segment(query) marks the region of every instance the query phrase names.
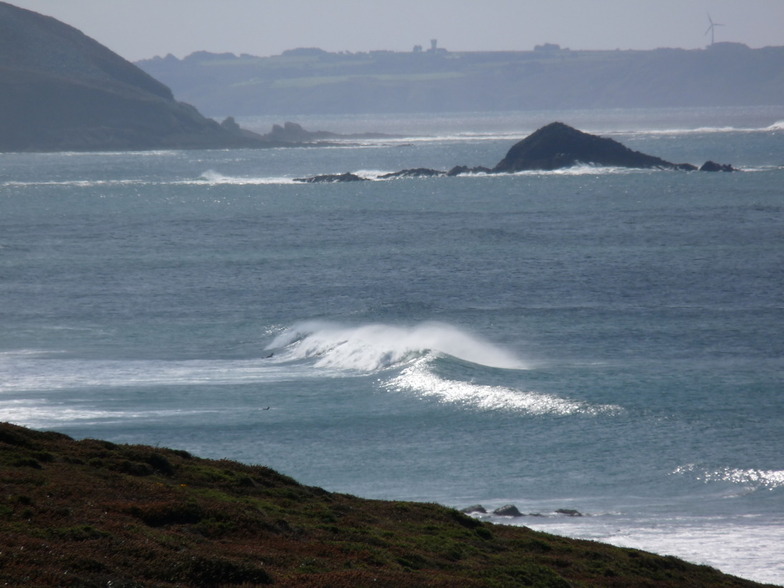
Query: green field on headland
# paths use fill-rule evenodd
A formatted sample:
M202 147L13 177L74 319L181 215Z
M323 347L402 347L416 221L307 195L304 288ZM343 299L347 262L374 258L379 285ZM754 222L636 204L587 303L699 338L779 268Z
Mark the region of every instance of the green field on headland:
M143 446L120 445L93 439L76 441L60 433L35 431L9 424L0 424L0 537L0 583L19 586L307 586L548 586L752 587L760 584L726 575L714 569L640 551L545 534L522 527L491 525L440 505L364 499L305 486L266 467L197 458L184 451Z
M701 50L661 49L646 51L573 51L553 45L538 46L534 51L456 52L441 49L406 52L376 51L357 53L332 53L316 49L297 49L267 57L196 52L180 60L172 55L140 61L136 65L172 88L174 94L211 116L275 114L319 114L510 111L514 110L728 106L754 106L780 104L784 91L784 46L753 49L739 43L717 43Z

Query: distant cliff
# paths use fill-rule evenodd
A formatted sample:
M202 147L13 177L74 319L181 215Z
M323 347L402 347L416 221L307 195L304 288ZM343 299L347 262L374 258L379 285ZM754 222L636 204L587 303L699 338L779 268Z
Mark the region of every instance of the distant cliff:
M245 115L268 114L435 112L460 111L505 111L510 110L779 105L784 103L784 47L751 48L738 43L718 43L702 50L660 49L649 51L570 51L551 44L524 52L403 52L331 53L316 50L287 52L271 57L197 52L181 60L171 55L138 62L139 67L171 86L177 94L207 113Z
M123 150L170 148L217 148L264 145L263 141L249 133L219 125L216 121L203 117L194 107L175 100L170 89L140 69L74 28L48 17L0 2L0 151Z

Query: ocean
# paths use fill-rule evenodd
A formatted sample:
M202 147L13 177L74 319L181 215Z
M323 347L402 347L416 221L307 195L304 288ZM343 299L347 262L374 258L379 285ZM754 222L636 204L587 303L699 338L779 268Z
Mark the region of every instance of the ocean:
M784 107L736 108L296 117L306 129L351 133L377 131L395 136L315 148L104 153L0 154L0 420L74 436L179 448L201 456L267 465L310 485L369 498L427 501L462 508L481 503L487 520L670 554L746 578L784 585L784 136ZM738 174L581 167L556 172L378 180L382 173L413 167L493 166L522 137L555 119L671 161L732 163ZM295 178L352 171L372 181L336 184L301 184ZM263 133L277 119L258 117L238 122ZM493 516L492 510L513 503L526 517Z

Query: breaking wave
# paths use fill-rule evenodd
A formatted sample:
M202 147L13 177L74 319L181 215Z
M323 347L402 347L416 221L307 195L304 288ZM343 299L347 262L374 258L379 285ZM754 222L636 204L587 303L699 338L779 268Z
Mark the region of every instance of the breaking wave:
M446 403L459 405L480 410L516 412L537 415L553 414L559 415L614 413L620 411L620 407L612 405L592 405L582 402L565 399L552 395L529 391L525 391L510 387L478 384L471 381L464 381L445 378L438 375L433 371L428 358L422 358L403 370L399 375L384 383L385 389L403 392L410 392L421 397L433 398Z
M761 127L729 126L705 126L690 128L669 128L647 129L605 132L596 133L611 136L619 135L621 136L648 135L687 135L710 134L733 133L757 133L784 130L784 121L777 121L770 125Z
M526 364L511 353L477 336L450 325L436 322L428 322L409 327L380 324L350 326L326 322L315 321L296 324L279 334L266 349L282 351L279 359L287 361L313 359L317 367L356 371L370 373L403 366L409 362L431 354L452 356L469 362L493 368L512 369L527 369Z
M296 325L279 334L267 349L273 351L277 362L308 361L318 368L363 374L382 374L381 387L388 391L404 393L479 410L497 410L539 415L546 414L563 415L619 412L621 407L608 405L592 405L547 394L521 390L511 386L481 384L473 381L473 376L487 375L488 370L528 370L531 366L512 353L475 335L448 324L429 322L407 327L379 324L352 326L323 322L309 322ZM459 369L461 377L444 377L438 372L451 370L455 363Z

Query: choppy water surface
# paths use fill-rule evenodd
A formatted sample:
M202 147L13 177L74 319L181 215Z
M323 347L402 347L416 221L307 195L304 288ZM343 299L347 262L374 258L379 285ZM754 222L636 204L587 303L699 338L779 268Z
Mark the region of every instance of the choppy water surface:
M583 112L360 119L303 120L304 127L345 132L384 131L398 137L328 148L148 153L0 155L0 419L83 437L172 446L208 457L224 457L268 465L309 484L370 497L434 501L457 507L480 503L491 509L509 503L542 517L493 520L668 553L754 579L783 584L784 482L783 434L784 316L784 113L774 108L752 110ZM582 167L560 172L304 185L296 177L351 171L373 180L383 173L412 167L493 166L522 135L554 119L614 137L631 147L673 161L726 161L746 171L732 175ZM574 509L586 516L568 517L557 509Z

